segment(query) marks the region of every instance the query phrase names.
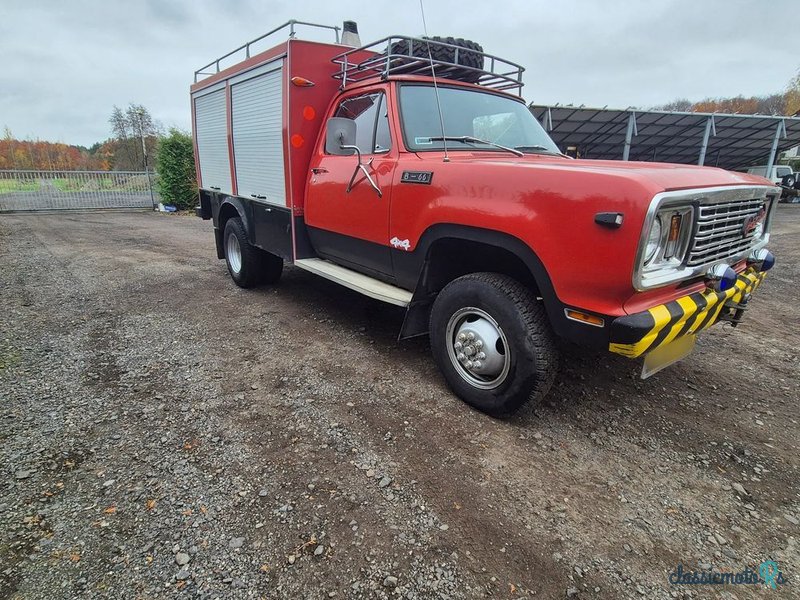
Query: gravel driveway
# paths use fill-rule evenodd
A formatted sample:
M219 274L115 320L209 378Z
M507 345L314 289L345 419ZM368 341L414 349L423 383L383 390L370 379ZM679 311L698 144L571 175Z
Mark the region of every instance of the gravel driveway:
M215 255L211 225L194 218L144 213L0 215L0 465L5 480L0 495L0 598L576 598L763 597L763 585L674 586L667 579L676 568L739 571L773 558L787 579L781 598L800 594L800 508L798 418L800 331L800 205L781 206L777 214L773 247L779 262L756 296L740 329L718 326L701 336L694 356L644 382L638 379L638 363L569 351L549 401L535 412L500 422L471 410L448 393L429 356L426 339L396 342L403 312L292 268L277 287L245 291L235 287Z

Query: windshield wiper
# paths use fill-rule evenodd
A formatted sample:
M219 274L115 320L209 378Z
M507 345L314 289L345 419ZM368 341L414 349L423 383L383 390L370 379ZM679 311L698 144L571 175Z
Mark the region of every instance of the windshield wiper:
M471 144L485 144L503 150L510 152L520 157L524 157L524 153L518 150L485 140L471 136L438 136L427 138L431 141L456 141Z

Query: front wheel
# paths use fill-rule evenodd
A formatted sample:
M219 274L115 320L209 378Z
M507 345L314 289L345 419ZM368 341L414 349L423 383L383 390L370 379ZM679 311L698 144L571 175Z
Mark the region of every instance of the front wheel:
M511 277L494 273L475 273L458 278L447 285L439 294L431 311L430 332L433 355L449 386L460 398L477 409L496 417L511 415L525 403L540 401L551 387L557 371L558 354L544 309L531 291Z

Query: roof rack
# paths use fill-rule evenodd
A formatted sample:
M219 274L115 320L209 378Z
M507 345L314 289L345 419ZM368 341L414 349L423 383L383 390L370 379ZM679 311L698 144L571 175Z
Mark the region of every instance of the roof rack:
M251 58L251 46L280 31L287 28L289 29L289 38L294 38L296 33L295 29L298 25L303 26L330 30L334 30L336 43L340 44L340 37L339 32L342 28L335 26L318 24L296 20L292 19L270 31L233 50L195 71L194 76L194 82L197 83L200 79L217 74L221 71L220 62L244 51L244 55L240 60L245 60ZM213 71L205 71L212 67L216 69Z
M349 83L354 83L378 76L385 79L392 75L404 74L431 75L441 78L466 81L498 90L517 90L517 94L521 96L523 67L517 64L483 52L480 46L468 47L431 39L392 35L367 45L349 50L333 58L332 62L340 66L340 70L332 76L342 81L342 89ZM443 60L435 55L448 57ZM365 57L365 52L373 53Z

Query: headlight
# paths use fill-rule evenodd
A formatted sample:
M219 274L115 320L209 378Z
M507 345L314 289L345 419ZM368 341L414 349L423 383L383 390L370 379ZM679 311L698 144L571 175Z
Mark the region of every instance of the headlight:
M661 220L659 216L655 217L647 242L645 253L645 259L644 264L648 264L655 256L661 244L662 238L662 233Z
M644 289L657 286L662 280L670 278L673 274L683 267L693 229L694 208L683 203L672 203L658 208L652 216L648 229L643 230L640 242L639 259L636 275L637 289Z

